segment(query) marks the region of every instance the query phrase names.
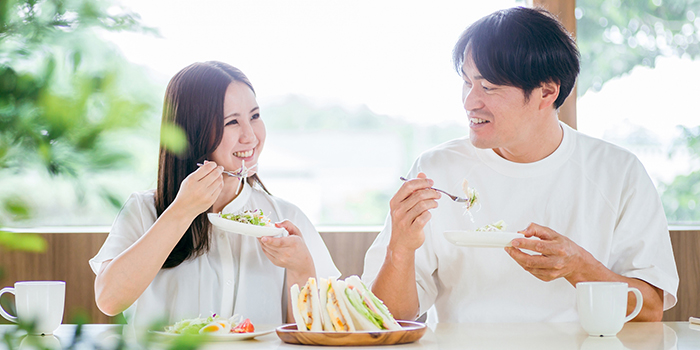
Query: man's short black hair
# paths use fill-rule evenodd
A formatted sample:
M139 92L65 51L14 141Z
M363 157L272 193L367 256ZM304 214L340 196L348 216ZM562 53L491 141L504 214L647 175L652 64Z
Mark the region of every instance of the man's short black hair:
M454 48L453 57L455 68L461 75L466 53L471 56L479 72L484 79L494 84L513 86L522 89L527 99L534 89L548 82L555 82L560 84L560 92L554 104L555 108L559 108L573 89L579 70L579 53L572 37L559 21L549 12L540 8L516 7L497 11L475 22L464 31Z

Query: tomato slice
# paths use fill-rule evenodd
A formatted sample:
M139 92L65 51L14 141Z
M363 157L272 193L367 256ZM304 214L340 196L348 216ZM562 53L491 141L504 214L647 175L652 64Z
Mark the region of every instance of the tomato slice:
M254 332L254 327L253 325L247 317L245 320L240 323L235 327L231 330L235 333L250 333Z

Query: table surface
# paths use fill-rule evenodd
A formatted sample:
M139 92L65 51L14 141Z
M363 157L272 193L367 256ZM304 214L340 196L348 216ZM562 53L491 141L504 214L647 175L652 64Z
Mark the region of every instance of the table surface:
M626 324L617 337L589 337L577 323L447 323L429 324L425 334L419 341L408 344L392 346L361 347L361 349L519 349L525 350L532 349L594 349L599 350L616 349L643 349L648 350L665 349L700 349L700 327L686 322L630 323ZM138 339L128 326L91 324L83 326L81 339L84 344L98 345L102 348L111 349L115 347L123 331L127 339ZM202 349L252 349L256 350L271 349L302 349L314 347L285 344L273 333L245 341L205 343ZM50 347L67 348L73 343L76 325L61 325L53 336L19 337L14 345L22 349L32 349L30 342L37 340ZM136 342L129 341L130 348L166 348L169 344L159 343L138 346ZM0 325L0 335L14 329L14 325ZM273 329L274 325L259 325L256 330ZM346 347L322 347L326 349L349 349ZM7 345L0 343L0 349L8 349Z

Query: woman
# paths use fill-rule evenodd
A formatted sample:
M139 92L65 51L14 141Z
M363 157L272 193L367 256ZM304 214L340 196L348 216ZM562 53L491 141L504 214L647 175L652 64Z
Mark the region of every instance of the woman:
M130 323L143 326L160 319L171 323L187 318L216 314L227 317L238 313L256 323L279 323L291 318L291 307L286 296L290 286L296 283L303 285L309 277L340 276L319 234L305 215L295 206L269 194L255 172L266 134L252 85L240 70L220 62L193 63L172 77L166 92L162 124L176 124L187 134L188 150L178 156L161 146L160 152L157 190L132 194L113 223L111 232L100 251L89 263L96 274L95 289L97 306L108 316L124 312ZM260 209L278 226L286 229L288 236L258 238L221 231L209 223L206 213L232 213ZM222 175L223 170L234 171L249 168L246 181L241 184L239 178Z

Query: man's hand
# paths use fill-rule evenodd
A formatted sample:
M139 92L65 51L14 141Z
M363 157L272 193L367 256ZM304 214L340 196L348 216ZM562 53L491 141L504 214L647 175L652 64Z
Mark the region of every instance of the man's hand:
M536 237L541 240L532 240L521 238L514 239L511 243L512 247L505 248L512 258L527 271L543 281L550 281L562 277L574 284L573 274L586 268L587 264L591 263L591 259L599 264L587 251L566 237L549 228L532 223L524 230L519 232L528 237ZM542 254L540 255L529 255L519 249L525 249Z
M431 217L429 210L437 207L437 199L441 197L438 192L429 188L434 184L432 180L426 178L425 174L419 173L416 179L405 182L390 201L390 212L392 224L390 242L388 246L384 262L372 286L373 293L384 302L396 319L414 319L418 316L419 304L415 273L415 251L422 246L425 240L424 229Z
M566 237L549 228L532 223L522 233L527 237L537 237L541 240L530 240L522 238L514 239L511 243L512 247L505 248L512 258L527 271L543 281L550 281L562 277L575 287L577 282L592 281L610 281L625 282L631 287L639 289L643 295L643 303L642 312L632 321L661 321L663 314L663 291L656 287L640 279L625 277L610 270L597 260L587 251ZM628 299L627 313L631 313L636 304L636 297L631 293ZM519 250L524 249L540 253L541 255L530 255Z
M440 193L429 188L434 184L432 180L426 178L425 174L419 173L417 178L405 182L390 201L390 212L392 223L392 232L390 245L390 249L398 249L404 251L414 251L422 245L425 239L423 229L432 216L428 210L438 207L436 199L440 198Z

